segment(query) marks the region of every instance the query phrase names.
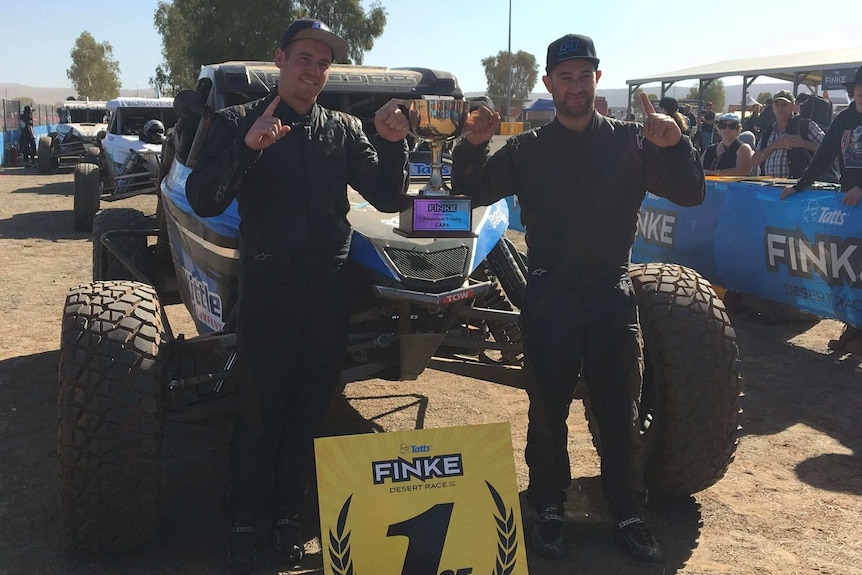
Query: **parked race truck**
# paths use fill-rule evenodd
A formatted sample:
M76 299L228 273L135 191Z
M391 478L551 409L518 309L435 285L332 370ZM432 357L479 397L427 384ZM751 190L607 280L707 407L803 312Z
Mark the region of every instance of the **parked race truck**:
M150 98L124 97L106 101L109 117L107 126L92 145L87 146L74 171L74 197L73 212L75 229L79 231L91 231L93 224L93 219L102 202L111 202L142 194L155 193L157 188L163 143L167 133L177 121L172 98Z
M56 130L39 138L37 153L37 167L40 173L47 174L60 166L61 162L68 161L76 163L84 156L88 148L95 145L107 129L107 107L105 101L87 101L68 100L58 109L59 123Z
M157 211L154 219L129 208L102 209L95 217L93 282L71 288L64 305L60 354L59 425L61 523L73 547L98 552L129 549L148 542L156 529L161 481L159 470L164 422L204 422L234 413L236 406L236 310L239 269L239 217L235 202L220 216L205 219L193 213L184 189L215 109L267 96L274 88L280 72L269 62L229 62L203 66L196 88L176 95L174 105L179 121L165 145ZM507 237L509 212L506 201L472 209L472 233L456 237L407 237L397 232L399 215L379 213L351 189L349 219L355 230L348 262L357 280L342 385L378 377L395 381L417 379L428 366L455 371L471 368L489 381L520 385L523 353L518 317L526 282L526 258ZM631 276L638 293L646 352L641 429L644 435L647 481L653 494L688 495L709 487L723 476L735 453L740 414L740 385L735 334L722 303L709 283L691 269L669 264L632 265ZM372 132L374 112L391 98L416 99L431 96L464 97L454 75L424 68L388 68L334 65L319 103L360 117L367 132ZM175 334L164 306L182 302L194 318L198 334ZM428 153L411 153L411 195L427 178ZM596 447L602 450L583 384L580 389Z

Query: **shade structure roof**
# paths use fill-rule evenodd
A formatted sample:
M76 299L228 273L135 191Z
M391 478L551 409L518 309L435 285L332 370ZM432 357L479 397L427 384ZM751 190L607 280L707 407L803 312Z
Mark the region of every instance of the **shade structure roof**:
M701 80L714 79L731 76L766 76L799 84L818 85L822 82L823 72L828 70L858 68L862 63L862 47L829 50L731 60L724 61L627 80L628 86L638 86L653 83L672 83L677 81L697 79Z

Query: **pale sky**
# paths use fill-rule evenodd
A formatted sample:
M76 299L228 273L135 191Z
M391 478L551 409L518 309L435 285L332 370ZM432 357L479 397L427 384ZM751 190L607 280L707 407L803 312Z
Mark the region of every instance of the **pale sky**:
M584 2L577 0L511 0L511 50L533 53L540 66L540 79L534 91L545 92L541 82L548 43L570 32L593 37L603 74L599 88L624 88L626 80L731 59L851 47L862 44L859 34L862 6L857 1L816 3L799 0L765 3L741 3L731 12L727 3L679 3L684 10L647 10L643 2L616 0ZM123 89L145 88L161 60L161 38L152 22L158 0L29 0L6 11L12 23L29 23L21 26L6 26L0 38L0 82L46 87L71 87L66 75L75 39L87 29L98 42L109 41L121 70ZM480 92L487 88L481 60L508 47L510 0L381 0L389 16L385 30L365 59L366 64L436 68L452 72L459 78L463 91ZM725 78L725 84L740 84L741 78ZM0 5L12 4L12 0L0 0ZM808 27L800 24L811 18Z

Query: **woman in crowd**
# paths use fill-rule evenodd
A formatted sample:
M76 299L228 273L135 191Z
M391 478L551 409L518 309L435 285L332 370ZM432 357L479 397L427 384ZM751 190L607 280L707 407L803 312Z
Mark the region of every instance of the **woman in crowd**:
M716 122L721 141L708 147L705 151L701 159L705 175L712 176L748 176L752 169L752 157L754 152L750 145L742 142L738 139L741 132L740 117L732 113L726 113L719 116Z
M667 115L674 119L679 127L682 134L686 135L690 135L690 127L687 120L679 110L679 105L677 99L670 97L664 97L660 99L658 106L658 111Z

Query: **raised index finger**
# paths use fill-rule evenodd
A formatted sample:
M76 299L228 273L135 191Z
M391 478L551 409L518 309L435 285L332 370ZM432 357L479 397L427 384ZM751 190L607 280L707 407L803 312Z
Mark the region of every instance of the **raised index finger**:
M652 104L648 96L645 92L641 92L640 97L643 111L645 117L655 113L655 109Z
M268 105L263 114L263 116L273 116L276 108L280 101L280 95L276 95L272 102Z

